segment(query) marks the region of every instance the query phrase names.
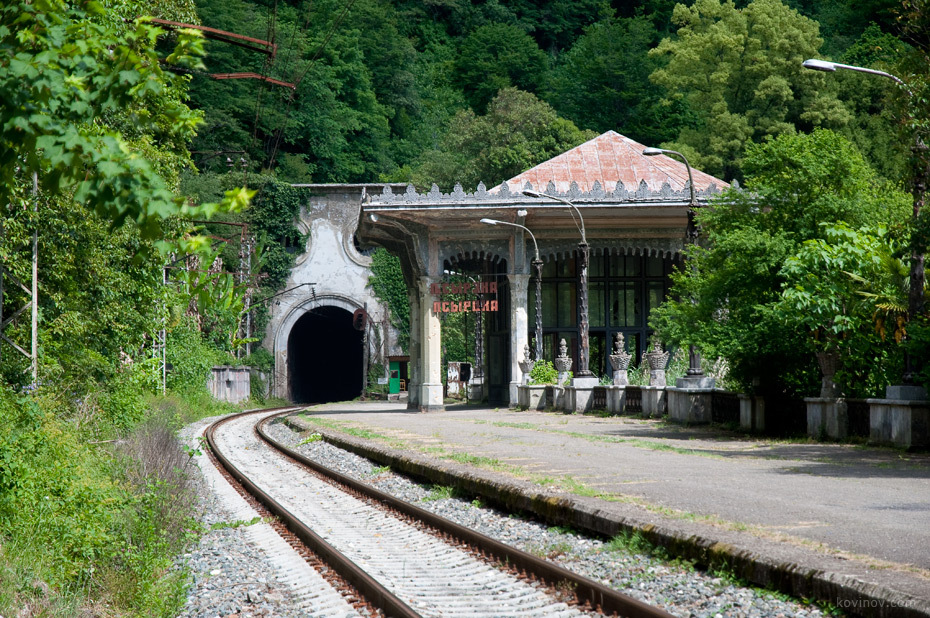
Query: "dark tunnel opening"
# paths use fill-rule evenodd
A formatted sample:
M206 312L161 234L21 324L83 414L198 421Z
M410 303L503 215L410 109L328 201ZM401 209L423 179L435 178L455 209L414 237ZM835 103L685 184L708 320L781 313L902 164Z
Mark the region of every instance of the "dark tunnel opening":
M321 403L350 400L359 396L362 391L362 366L363 360L362 333L353 327L351 313L338 307L327 306L313 309L300 318L292 329L288 339L288 363L291 400L296 403Z

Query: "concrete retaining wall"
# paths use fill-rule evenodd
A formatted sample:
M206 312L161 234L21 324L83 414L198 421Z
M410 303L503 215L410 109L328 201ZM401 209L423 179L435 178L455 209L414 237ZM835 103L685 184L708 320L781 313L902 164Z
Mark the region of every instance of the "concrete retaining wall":
M879 399L869 399L870 409L870 442L906 448L922 448L930 446L930 401L914 401Z
M714 389L702 389L667 387L666 392L668 413L670 421L688 424L703 424L710 423L712 419L712 400Z

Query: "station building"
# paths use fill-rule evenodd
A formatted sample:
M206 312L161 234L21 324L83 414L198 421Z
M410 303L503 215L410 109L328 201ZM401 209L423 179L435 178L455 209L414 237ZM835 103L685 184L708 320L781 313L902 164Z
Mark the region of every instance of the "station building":
M543 359L554 360L563 338L577 368L582 345L579 337L581 253L579 247L582 231L591 250L588 267L589 367L596 376L608 376L610 345L618 331L624 335L630 353L639 359L649 339L648 315L668 294L670 273L681 260L687 237L691 194L687 165L666 155L644 156L645 146L611 130L488 190L482 183L473 194L458 187L446 194L435 187L424 193L390 184L366 193L358 210L356 237L362 247L382 246L400 258L411 306L408 389L408 406L426 411L443 409L441 332L444 313L457 312L470 316L477 329L471 378L473 397L487 397L491 404L515 405L522 374L519 364L529 347L535 351L536 295L532 265L537 245L542 264L541 307ZM727 183L692 168L696 205L702 206ZM481 222L483 218L505 223L495 225Z

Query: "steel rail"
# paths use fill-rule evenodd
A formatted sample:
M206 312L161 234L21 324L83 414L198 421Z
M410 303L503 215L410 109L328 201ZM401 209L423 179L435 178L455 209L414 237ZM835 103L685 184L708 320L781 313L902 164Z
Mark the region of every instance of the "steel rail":
M519 571L531 575L553 587L572 595L580 605L587 605L598 612L630 618L671 618L671 614L622 593L564 568L508 545L376 489L369 485L323 466L278 442L265 432L264 425L290 412L283 412L267 418L256 426L256 432L267 443L287 456L317 472L365 496L388 506L410 517L423 522L442 534L446 534Z
M240 471L218 448L214 436L216 429L223 424L231 420L245 415L271 411L272 410L252 410L228 416L212 424L205 430L204 435L212 452L224 467L241 485L284 523L286 527L316 554L329 564L339 575L358 590L366 600L380 609L389 617L406 618L421 618L421 616L362 569L314 532ZM278 414L287 414L296 408L290 407Z

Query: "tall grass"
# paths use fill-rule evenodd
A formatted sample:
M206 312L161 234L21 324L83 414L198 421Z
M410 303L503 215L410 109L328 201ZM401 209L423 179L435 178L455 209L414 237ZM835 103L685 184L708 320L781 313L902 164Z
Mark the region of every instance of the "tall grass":
M68 407L60 394L21 396L0 386L0 554L0 616L120 616L175 617L184 603L188 577L184 569L175 566L175 559L201 533L197 521L197 495L193 484L191 452L180 444L175 435L178 428L196 418L229 411L231 406L216 406L207 394L156 398L121 387L100 401L106 401L106 409L85 398ZM118 414L121 401L127 402L129 414Z

